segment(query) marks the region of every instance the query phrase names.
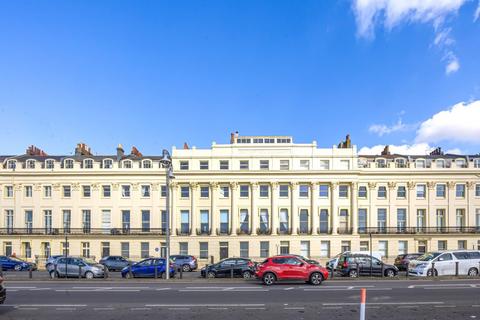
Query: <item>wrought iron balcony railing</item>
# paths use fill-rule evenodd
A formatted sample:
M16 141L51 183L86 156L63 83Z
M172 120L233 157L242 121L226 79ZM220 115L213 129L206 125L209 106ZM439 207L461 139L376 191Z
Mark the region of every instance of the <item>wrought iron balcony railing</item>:
M285 229L279 228L277 228L277 233L279 234L288 235L292 234L292 228Z
M374 228L370 227L362 228L358 228L358 233L361 234L480 234L480 226L473 227L388 227Z
M177 229L179 228L176 229L176 234L179 236L186 236L191 235L191 228L186 229L184 228Z
M310 235L312 234L312 230L311 226L310 228L303 228L299 227L298 229L297 227L297 233L303 235Z
M341 227L337 228L337 233L340 234L352 234L353 232L353 228L346 228Z
M209 227L208 229L202 228L197 228L196 230L196 234L200 236L201 235L211 235L211 230Z
M216 230L216 234L219 235L231 235L231 228L225 229L221 228L217 228Z
M248 226L248 228L237 228L236 232L238 236L239 235L249 235L251 234L251 230Z
M269 228L257 228L257 234L260 235L270 235L272 232L273 231Z
M319 234L332 234L332 228L318 228L317 230Z
M52 236L79 235L106 235L110 236L125 235L166 235L166 228L93 228L0 228L0 235L39 235L37 236L46 235Z

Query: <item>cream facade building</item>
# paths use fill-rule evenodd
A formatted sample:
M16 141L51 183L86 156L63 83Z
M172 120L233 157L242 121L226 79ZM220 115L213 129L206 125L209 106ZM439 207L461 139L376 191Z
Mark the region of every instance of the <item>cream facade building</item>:
M230 256L250 257L257 260L270 255L290 252L324 261L345 250L378 251L389 261L399 253L465 248L480 248L480 156L446 155L439 150L424 156L407 156L392 154L386 149L378 156L359 155L349 139L332 148L319 148L316 142L301 144L286 136L264 136L246 137L233 134L229 144L212 144L210 149L185 148L172 150L173 166L175 178L169 186L172 230L171 254L194 254L202 263ZM110 254L137 258L163 254L165 238L165 169L160 166L159 156L145 157L135 149L127 155L120 146L114 156L92 156L86 145L78 145L74 156L48 156L31 147L25 155L0 157L3 165L0 169L0 208L3 216L0 221L0 239L4 253L32 259L65 252L98 258Z

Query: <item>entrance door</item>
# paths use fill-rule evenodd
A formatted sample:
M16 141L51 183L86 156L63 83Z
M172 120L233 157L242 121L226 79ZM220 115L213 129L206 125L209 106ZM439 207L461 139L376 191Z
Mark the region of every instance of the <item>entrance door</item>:
M228 250L228 243L220 243L220 253L219 251L220 260L222 260L228 258L229 255Z

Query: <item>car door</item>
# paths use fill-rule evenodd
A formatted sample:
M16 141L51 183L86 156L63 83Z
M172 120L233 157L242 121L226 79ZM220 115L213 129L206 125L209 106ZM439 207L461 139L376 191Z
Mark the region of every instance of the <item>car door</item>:
M81 262L83 262L80 259L76 258L69 258L67 262L67 275L70 276L78 276L79 272L79 267Z
M153 268L151 265L152 261L151 259L147 259L142 261L137 264L134 271L135 271L135 276L140 277L147 277L152 274L153 274Z
M69 258L66 258L65 257L57 259L56 265L58 274L63 277L64 276L66 276L66 272L68 264L68 262Z
M455 262L453 257L452 254L448 253L444 253L438 257L437 258L435 262L435 268L437 271L439 276L440 275L454 275L455 273Z
M228 259L219 264L219 268L217 271L217 275L226 277L230 277L232 268L234 268L235 264L235 260L233 259Z
M366 256L368 257L364 257L372 264L373 275L380 276L382 275L383 266L383 262L378 259L374 257Z
M0 265L4 271L5 270L7 269L7 257L5 256L0 256Z

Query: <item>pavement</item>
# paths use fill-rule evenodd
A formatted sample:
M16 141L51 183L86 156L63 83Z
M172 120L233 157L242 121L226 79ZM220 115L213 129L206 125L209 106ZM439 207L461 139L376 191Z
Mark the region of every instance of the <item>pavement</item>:
M7 298L4 305L0 306L0 319L57 319L67 316L69 320L80 319L138 319L151 318L176 319L359 319L360 288L367 288L367 319L450 319L480 319L480 279L442 280L381 280L363 279L339 281L326 281L320 286L313 286L300 282L284 282L268 287L264 286L258 281L243 281L239 283L220 279L216 282L205 281L201 283L189 281L141 280L117 281L84 281L59 279L52 281L33 280L28 281L6 280Z

